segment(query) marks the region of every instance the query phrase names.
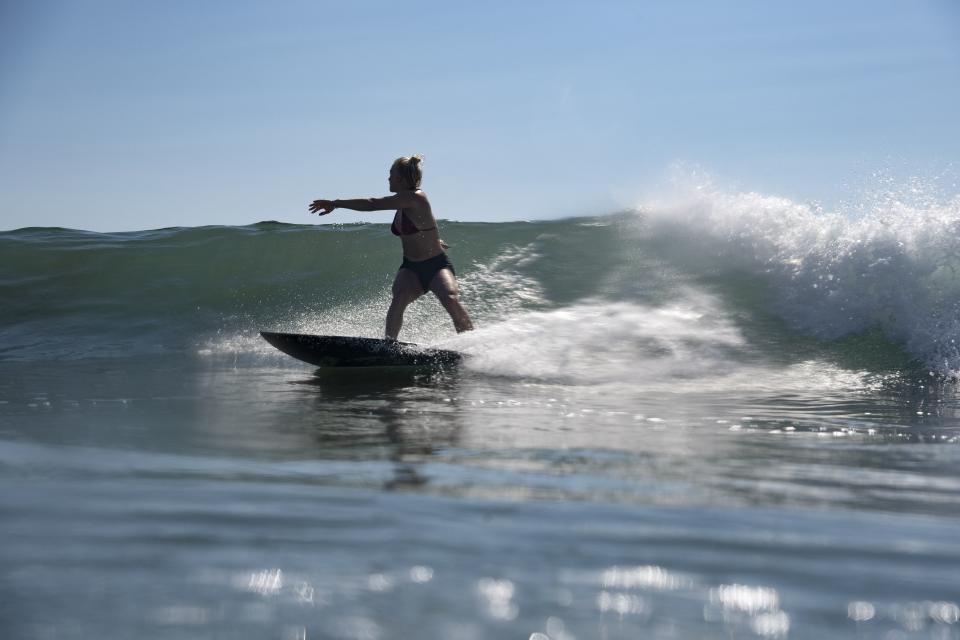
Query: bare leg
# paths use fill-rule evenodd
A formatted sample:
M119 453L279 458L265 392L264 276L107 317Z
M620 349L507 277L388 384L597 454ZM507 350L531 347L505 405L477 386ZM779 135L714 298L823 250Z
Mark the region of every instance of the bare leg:
M468 314L458 300L459 288L456 278L450 270L445 268L436 274L430 284L430 289L437 297L441 304L448 312L458 333L471 330L474 328Z
M392 289L392 300L387 313L385 334L388 339L397 339L402 326L404 312L407 306L421 296L423 292L419 281L415 274L408 269L400 269L395 278Z

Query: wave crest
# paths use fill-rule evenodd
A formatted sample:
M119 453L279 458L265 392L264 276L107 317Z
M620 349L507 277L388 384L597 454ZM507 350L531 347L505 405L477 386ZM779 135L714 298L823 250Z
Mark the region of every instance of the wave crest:
M701 271L707 269L730 274L741 271L766 283L773 298L771 307L792 327L822 339L834 339L878 327L932 371L951 376L960 375L960 350L957 345L960 323L960 197L945 202L914 205L893 198L863 215L848 216L784 199L752 193L727 194L713 189L700 189L672 202L659 202L641 209L642 218L657 247Z

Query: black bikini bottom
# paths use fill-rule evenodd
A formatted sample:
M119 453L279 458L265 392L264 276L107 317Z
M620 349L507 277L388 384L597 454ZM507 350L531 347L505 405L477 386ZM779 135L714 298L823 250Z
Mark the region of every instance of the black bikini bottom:
M400 270L405 268L414 272L419 280L425 294L429 290L429 286L435 275L444 268L448 269L455 275L454 268L446 253L442 253L423 261L412 261L404 257Z

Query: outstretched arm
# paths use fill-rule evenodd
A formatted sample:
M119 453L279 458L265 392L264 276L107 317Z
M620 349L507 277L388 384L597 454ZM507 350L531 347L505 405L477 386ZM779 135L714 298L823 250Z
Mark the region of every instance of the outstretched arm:
M335 209L340 208L361 211L395 210L402 208L415 207L419 204L417 195L412 192L405 192L386 197L336 200L315 200L309 206L310 213L318 213L322 216L330 213Z

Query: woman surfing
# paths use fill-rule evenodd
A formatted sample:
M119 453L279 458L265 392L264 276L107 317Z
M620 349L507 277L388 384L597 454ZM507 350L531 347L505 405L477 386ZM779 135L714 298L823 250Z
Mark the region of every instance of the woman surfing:
M446 245L441 241L436 220L426 194L420 188L423 158L418 155L399 157L390 168L389 189L394 195L385 197L335 200L318 199L309 204L309 211L324 216L339 208L361 211L396 210L390 231L401 239L403 250L403 260L392 285L392 300L387 314L385 334L387 338L396 340L402 327L403 315L407 306L431 290L449 314L458 333L474 329L469 316L458 300L459 289L453 266L445 252Z

